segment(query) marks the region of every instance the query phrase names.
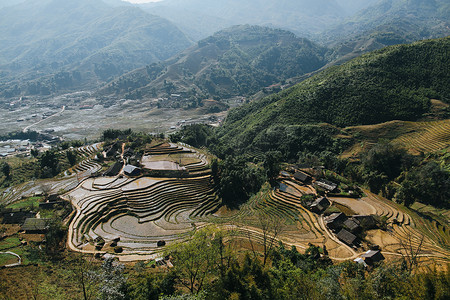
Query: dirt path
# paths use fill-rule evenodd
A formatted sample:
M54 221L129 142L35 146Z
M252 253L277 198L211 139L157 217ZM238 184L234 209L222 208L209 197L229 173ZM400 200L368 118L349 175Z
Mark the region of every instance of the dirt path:
M8 251L6 252L0 252L0 254L7 254L12 255L17 257L19 261L16 263L11 264L3 266L6 267L12 267L21 265L22 261L20 256L18 254Z
M23 130L24 133L28 131L30 128L39 124L56 116L62 114L65 110L65 106L63 106L61 111L58 112L50 116L35 123L25 127Z

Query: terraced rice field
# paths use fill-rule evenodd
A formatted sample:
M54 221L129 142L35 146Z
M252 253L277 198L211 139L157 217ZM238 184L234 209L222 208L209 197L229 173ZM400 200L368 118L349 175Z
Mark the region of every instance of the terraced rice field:
M387 200L365 191L367 197L361 199L376 209L376 215L385 216L391 225L388 231L374 230L369 232L367 238L374 243L382 246L385 256L399 257L406 253L405 247L410 248L417 249L422 242L421 250L419 256L428 259L433 259L437 261L448 263L450 256L450 236L448 232L436 227L435 221L428 221L420 217L415 213L407 208Z
M130 178L121 174L115 177L88 178L101 168L93 159L94 154L100 150L101 145L97 144L76 149L83 159L80 163L56 179L31 182L9 189L3 196L2 203L10 203L40 190L41 184L49 184L55 193L62 189L68 191L64 196L66 200L71 201L76 210L69 227L69 246L72 250L90 253L99 252L95 248L95 240L100 237L107 243L100 252L113 252L112 241L120 239L117 245L123 248L125 258L139 259L139 255L150 254L160 251L157 242L162 240L168 243L181 240L194 229L213 223L234 231L234 238L248 244L250 240L257 244L263 242L263 234L258 219L262 216L274 218L283 224L281 233L277 238L285 244L295 246L300 249L306 249L310 243L320 246L326 246L331 258L337 260L355 259L364 249L354 249L342 243L325 227L323 217L311 212L302 206L299 198L304 194L315 194L313 186L304 186L291 179L283 179L280 188L274 189L266 188L260 192L238 210L225 216L215 213L219 207L221 202L216 195L214 186L211 181L208 157L185 145L162 143L153 145L145 151L149 162L165 161L176 166L189 172L187 176ZM420 258L427 261L449 262L450 252L450 236L448 224L421 217L417 213L402 206L365 191L366 196L360 199L340 198L331 198L331 200L347 207L359 214L372 214L386 217L388 224L388 231L372 230L367 232L367 240L380 246L386 258L398 258L405 254L405 243L416 248L423 241Z
M346 158L356 156L362 151L367 149L377 143L380 138L389 140L394 144L406 149L413 154L417 154L438 151L450 147L450 119L445 120L422 122L394 121L373 125L356 126L345 128L346 131L352 135L358 134L358 142L349 149L348 149L340 156Z
M300 249L306 249L310 243L320 246L326 246L331 258L337 260L353 259L359 256L364 250L349 247L337 239L334 233L330 232L324 225L323 217L311 212L303 207L299 200L300 195L312 192L314 188L300 185L290 180L282 180L282 189L268 189L255 196L234 215L221 218L217 218L235 229L235 237L245 241L250 239L256 242L262 242L263 233L258 224L259 214L269 217L274 217L284 224L282 232L277 238L287 245L293 245ZM425 260L429 262L449 263L450 251L449 245L450 237L449 232L442 224L438 224L434 221L428 221L418 216L412 211L402 206L365 191L367 196L359 199L335 197L330 198L331 201L347 207L360 215L376 215L386 217L389 229L385 231L378 229L368 231L366 239L372 243L380 246L384 255L389 259L396 259L407 253L405 248L418 248L423 238L423 241L419 256L421 260Z
M407 149L412 153L429 152L434 152L445 148L450 145L450 120L441 120L443 121L423 122L409 122L408 126L415 130L414 131L400 136L392 141L393 144L396 144Z
M70 169L62 173L53 179L47 179L35 180L28 182L9 188L0 195L0 203L9 204L17 201L24 197L30 197L37 193L42 192L42 187L45 186L50 189L49 193L56 193L62 191L69 191L77 186L81 180L100 170L101 166L93 160L95 153L101 149L101 143L80 147L75 150L82 161Z
M349 247L343 244L328 232L320 216L311 212L302 206L300 202L300 196L306 193L314 193L314 188L307 186L302 186L291 180L283 180L283 189L269 189L256 195L238 211L235 215L224 217L216 217L215 222L220 220L227 226L231 226L234 230L234 238L246 241L251 240L257 243L262 243L263 237L259 218L275 218L276 221L282 223L280 235L276 238L289 246L296 246L299 250L307 248L309 243L321 246L326 246L330 256L335 259L341 259L355 256L356 253Z
M77 210L69 228L69 245L73 250L85 252L95 252L93 241L103 239L106 243L104 250L115 240L119 240L116 246L123 247L124 254L137 253L152 253L158 250L157 241L163 241L167 243L180 240L191 231L197 227L203 225L202 218L216 211L220 203L214 189L206 157L190 148L173 144L158 144L147 150L147 162L156 163L163 160L162 168L180 162L185 163L169 170L186 169L190 172L188 176L168 178L153 178L149 177L129 178L122 175L111 177L89 178L65 196L72 201ZM170 160L172 156L180 160L176 162ZM149 164L152 168L158 164Z
M64 173L65 176L69 176L72 173L76 173L80 176L82 175L87 177L101 169L101 166L93 160L95 154L100 148L100 144L96 144L87 146L80 147L76 149L77 155L81 157L81 162Z

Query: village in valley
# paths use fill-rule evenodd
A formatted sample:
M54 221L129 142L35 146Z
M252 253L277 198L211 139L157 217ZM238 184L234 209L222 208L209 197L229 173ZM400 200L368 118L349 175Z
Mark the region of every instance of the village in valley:
M449 0L303 0L299 1L245 0L0 0L0 300L132 300L406 300L450 300L450 22Z
M267 235L289 247L293 246L300 250L315 245L321 249L321 255L339 261L348 259L365 266L372 266L382 260L391 260L407 255L405 241L413 248L420 252L421 260L425 263L444 261L448 258L448 251L437 245L432 237L420 233L430 225L419 221L409 210L348 182L320 166L305 164L285 164L277 177L275 186L264 190L251 198L248 203L237 210L226 209L218 196L212 169L213 156L204 150L196 149L189 145L173 143L160 138L144 137L133 139L124 136L117 139L71 149L77 153L79 162L53 179L36 180L5 190L2 196L4 205L1 210L2 228L2 244L9 241L18 241L9 250L20 249L19 253L24 253L25 249L47 243L45 237L50 227L48 218L58 216L67 228L67 247L72 251L93 255L96 259L115 258L122 262L135 261L156 261L165 266L173 264L162 256L165 246L185 240L192 232L214 224L219 228L232 233L233 243L244 249L249 249L248 240L260 245L262 237ZM275 219L283 226L277 229L261 226L261 218ZM19 263L11 258L10 265Z

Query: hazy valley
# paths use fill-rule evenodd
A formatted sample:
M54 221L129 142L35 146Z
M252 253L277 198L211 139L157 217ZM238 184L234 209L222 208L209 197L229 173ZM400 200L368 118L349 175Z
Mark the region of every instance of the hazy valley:
M344 299L447 299L450 295L449 275L450 241L450 36L450 5L444 0L319 0L283 1L256 0L234 1L178 0L146 1L94 0L5 0L0 3L0 245L0 299Z

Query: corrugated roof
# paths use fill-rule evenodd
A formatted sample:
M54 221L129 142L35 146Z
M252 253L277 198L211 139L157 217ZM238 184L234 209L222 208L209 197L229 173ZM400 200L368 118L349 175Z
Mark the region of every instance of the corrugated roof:
M309 180L310 178L310 176L302 172L297 172L294 174L294 178L303 182Z
M341 229L341 230L337 235L338 238L342 241L349 245L353 245L357 238L355 235L344 229Z
M126 174L133 174L135 172L140 172L141 169L135 166L131 165L126 165L123 170Z
M344 220L344 225L349 229L352 231L356 230L360 227L358 222L353 219L350 218L345 221Z
M47 227L47 220L45 219L31 218L27 218L22 226L22 230L29 231L42 231L46 229Z

